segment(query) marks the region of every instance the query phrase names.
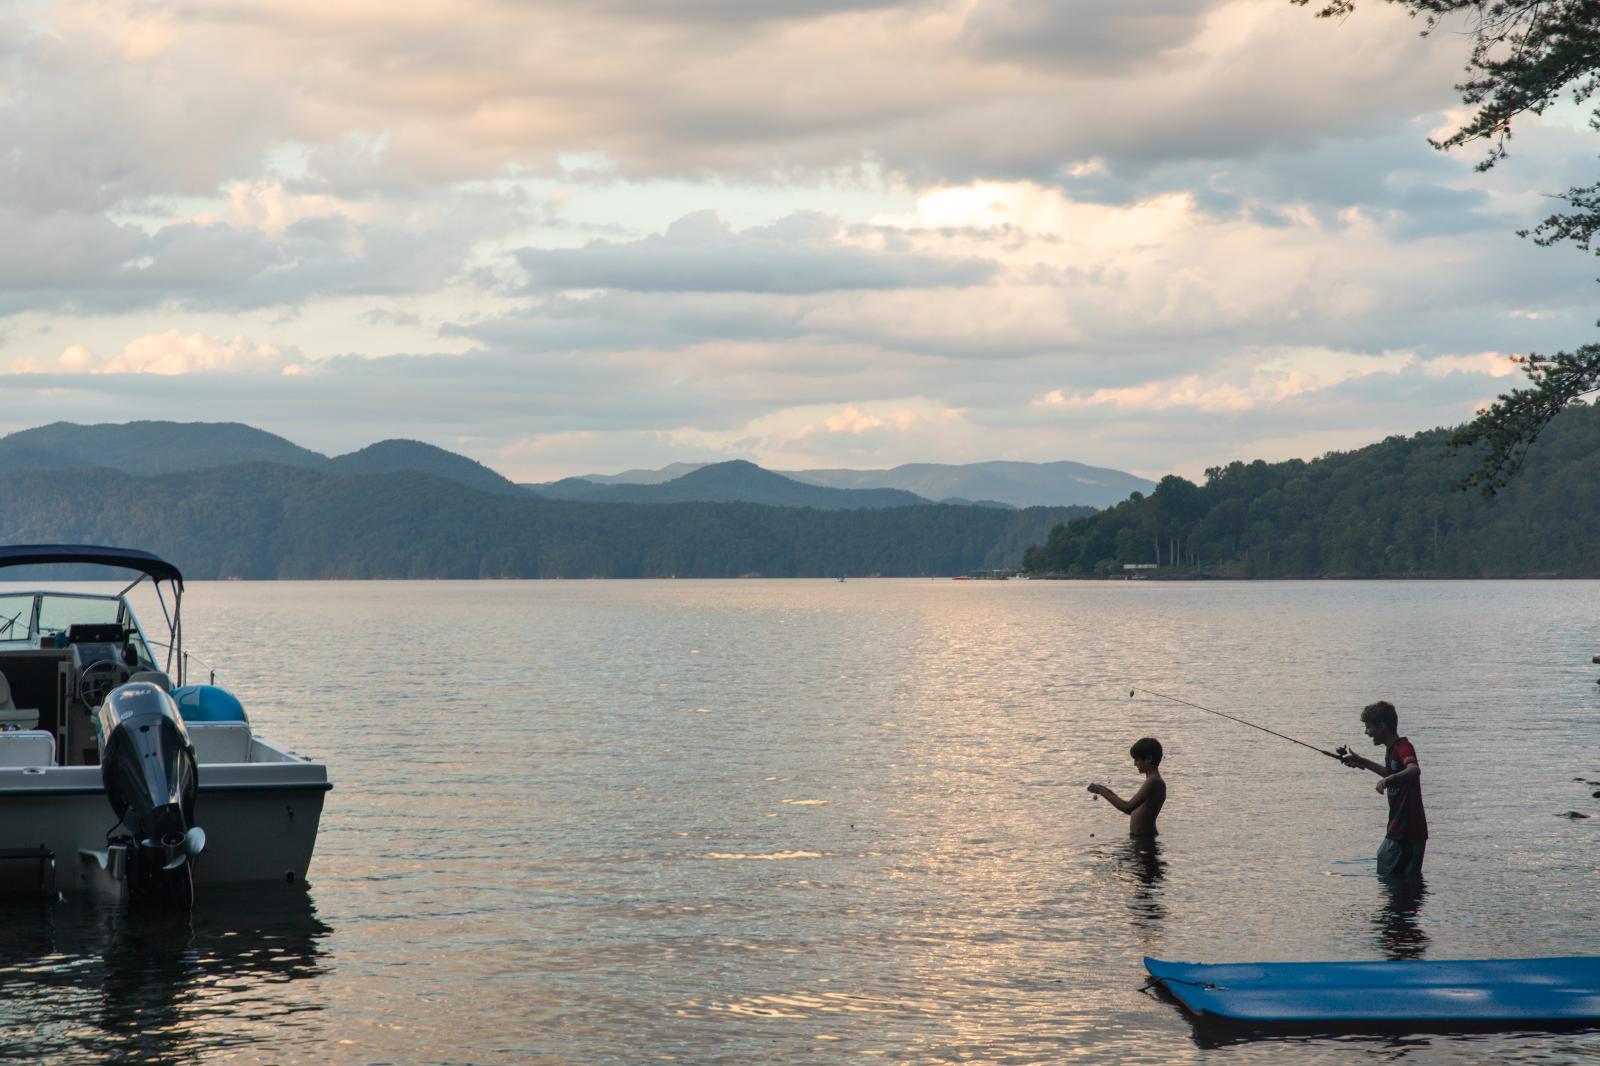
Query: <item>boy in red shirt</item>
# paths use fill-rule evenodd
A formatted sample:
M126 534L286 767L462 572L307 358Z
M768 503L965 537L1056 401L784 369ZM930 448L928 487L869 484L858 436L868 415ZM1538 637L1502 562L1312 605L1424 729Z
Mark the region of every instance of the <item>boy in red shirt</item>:
M1374 744L1383 746L1387 754L1382 765L1346 751L1341 760L1346 766L1368 769L1382 777L1376 791L1388 794L1389 819L1385 838L1377 854L1377 871L1380 877L1414 880L1420 879L1428 832L1420 785L1421 771L1413 744L1397 733L1398 716L1393 705L1384 700L1365 707L1360 716L1366 733Z

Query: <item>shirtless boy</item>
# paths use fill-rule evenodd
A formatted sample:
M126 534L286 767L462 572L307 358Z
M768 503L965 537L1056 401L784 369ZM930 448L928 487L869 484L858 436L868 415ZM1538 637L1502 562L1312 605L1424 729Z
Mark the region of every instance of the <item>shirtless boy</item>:
M1088 786L1087 791L1104 798L1121 812L1130 815L1129 836L1136 838L1154 838L1157 834L1157 818L1166 800L1166 785L1158 770L1163 754L1161 743L1153 738L1142 738L1134 743L1130 750L1136 769L1144 775L1145 781L1130 798L1125 801L1104 784L1093 783Z

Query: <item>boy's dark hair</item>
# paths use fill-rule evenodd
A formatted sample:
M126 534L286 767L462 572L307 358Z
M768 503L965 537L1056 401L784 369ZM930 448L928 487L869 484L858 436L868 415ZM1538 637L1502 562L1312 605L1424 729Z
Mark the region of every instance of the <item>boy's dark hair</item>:
M1392 731L1397 729L1398 721L1396 709L1390 702L1380 700L1364 708L1359 719L1364 723L1380 723L1385 725Z
M1146 737L1136 741L1130 748L1130 754L1132 758L1149 760L1153 765L1159 765L1163 756L1162 744L1154 738Z

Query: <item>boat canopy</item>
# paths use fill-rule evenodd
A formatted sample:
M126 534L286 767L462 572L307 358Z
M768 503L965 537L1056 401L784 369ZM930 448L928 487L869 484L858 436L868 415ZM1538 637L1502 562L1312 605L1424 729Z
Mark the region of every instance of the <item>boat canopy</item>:
M62 563L87 564L118 567L139 571L157 581L170 581L181 591L183 582L181 573L177 567L148 552L127 548L87 545L54 544L50 545L18 545L0 546L0 568L28 565L40 565Z

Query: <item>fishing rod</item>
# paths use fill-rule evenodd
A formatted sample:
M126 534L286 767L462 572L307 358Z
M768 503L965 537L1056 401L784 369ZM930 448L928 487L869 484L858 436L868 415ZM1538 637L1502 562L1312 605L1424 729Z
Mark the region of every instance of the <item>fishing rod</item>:
M1317 752L1333 759L1343 762L1343 758L1348 752L1348 748L1341 748L1336 752L1329 751L1241 718L1205 707L1173 696L1140 688L1130 688L1130 700L1137 692L1160 698L1212 714L1264 732Z

